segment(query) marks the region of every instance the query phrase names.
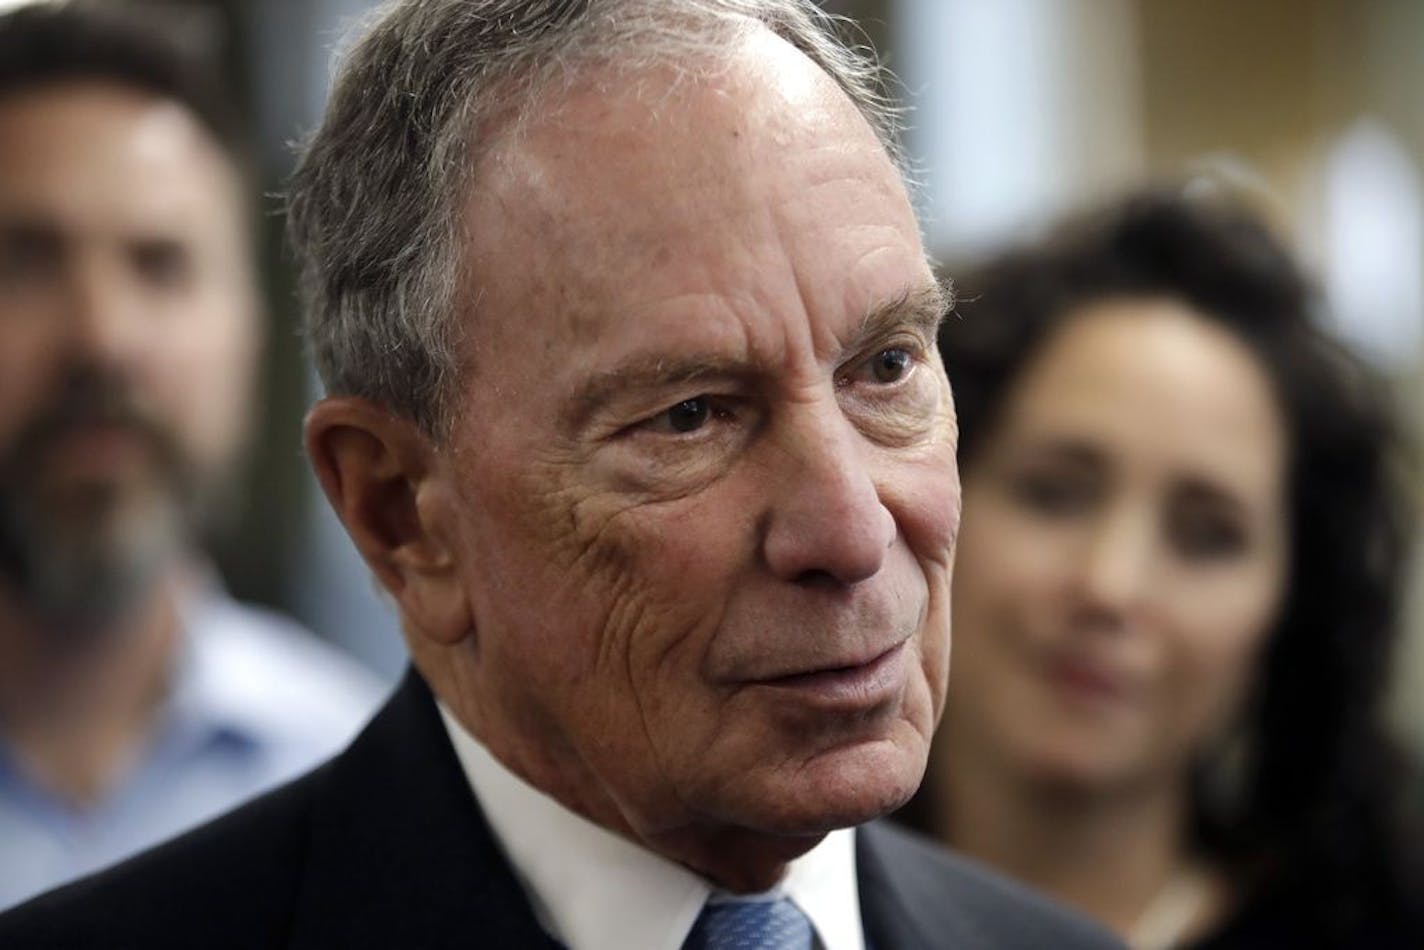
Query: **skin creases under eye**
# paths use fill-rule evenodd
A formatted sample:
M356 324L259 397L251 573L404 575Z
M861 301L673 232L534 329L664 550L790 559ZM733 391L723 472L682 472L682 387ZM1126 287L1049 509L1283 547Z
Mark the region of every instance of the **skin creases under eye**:
M668 498L682 496L707 484L728 468L753 434L759 419L756 403L746 397L723 393L695 393L678 397L613 433L600 451L606 462L606 471L619 490Z
M936 375L926 363L935 352L917 337L879 345L870 352L848 363L836 376L836 389L844 410L868 438L887 445L906 445L926 437L933 429L937 417L935 410L941 394Z

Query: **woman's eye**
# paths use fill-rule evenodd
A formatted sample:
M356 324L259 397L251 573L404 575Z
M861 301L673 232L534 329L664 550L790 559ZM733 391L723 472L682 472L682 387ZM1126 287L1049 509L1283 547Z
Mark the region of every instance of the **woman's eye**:
M1057 516L1071 515L1088 509L1095 503L1097 494L1095 485L1087 478L1057 473L1024 473L1009 479L1008 486L1014 498L1024 507L1044 515Z
M1232 558L1242 553L1248 545L1247 533L1242 526L1227 518L1198 514L1178 514L1170 519L1169 528L1172 543L1184 557L1195 560L1222 560Z

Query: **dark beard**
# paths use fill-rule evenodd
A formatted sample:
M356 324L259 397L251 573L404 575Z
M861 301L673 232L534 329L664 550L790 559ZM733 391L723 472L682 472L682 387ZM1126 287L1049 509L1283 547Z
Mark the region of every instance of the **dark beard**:
M196 476L170 429L135 404L123 383L94 369L71 372L62 389L18 434L0 458L0 582L11 588L25 609L44 628L56 648L75 648L94 640L150 592L167 565L185 547L196 516ZM125 429L145 443L151 461L151 477L139 482L98 477L63 487L45 484L41 465L53 443L76 430L99 425Z

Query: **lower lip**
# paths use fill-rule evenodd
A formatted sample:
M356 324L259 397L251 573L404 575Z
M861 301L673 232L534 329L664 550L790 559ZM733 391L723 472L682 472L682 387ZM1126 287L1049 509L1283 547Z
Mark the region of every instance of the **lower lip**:
M794 697L801 702L825 707L829 710L844 712L863 712L893 701L900 696L904 686L908 649L907 640L860 666L787 676L756 682L756 686Z

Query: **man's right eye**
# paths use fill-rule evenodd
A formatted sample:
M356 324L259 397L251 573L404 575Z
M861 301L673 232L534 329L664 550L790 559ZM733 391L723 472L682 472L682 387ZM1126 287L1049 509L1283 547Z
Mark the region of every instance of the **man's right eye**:
M59 269L62 252L59 242L42 235L18 234L0 237L0 280L8 285L17 286L25 282L51 277Z
M665 435L680 435L694 433L702 429L713 419L730 416L730 412L714 404L713 397L702 395L680 401L658 412L639 425L642 430Z
M711 411L709 400L705 397L696 397L679 403L665 411L668 425L671 430L680 433L691 432L701 428L710 419Z

